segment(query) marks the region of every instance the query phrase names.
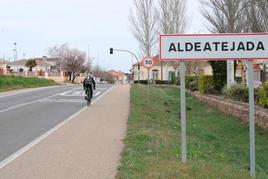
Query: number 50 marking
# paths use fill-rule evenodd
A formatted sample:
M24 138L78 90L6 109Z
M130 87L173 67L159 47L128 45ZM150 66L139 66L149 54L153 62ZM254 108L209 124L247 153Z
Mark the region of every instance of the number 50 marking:
M145 64L150 65L153 63L152 60L145 60Z

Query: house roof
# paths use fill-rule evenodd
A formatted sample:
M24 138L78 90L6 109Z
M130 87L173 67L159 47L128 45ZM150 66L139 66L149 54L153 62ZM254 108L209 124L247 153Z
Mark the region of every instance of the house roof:
M0 64L4 64L8 63L8 61L3 59L0 59Z
M59 60L56 58L32 58L36 61L37 65L43 66L42 65L52 66L57 64L55 63ZM6 64L11 65L25 65L26 63L29 59L21 59L23 60L18 60L13 62L9 62Z
M28 60L22 59L24 60L19 60L12 62L8 62L7 65L25 65L27 61Z

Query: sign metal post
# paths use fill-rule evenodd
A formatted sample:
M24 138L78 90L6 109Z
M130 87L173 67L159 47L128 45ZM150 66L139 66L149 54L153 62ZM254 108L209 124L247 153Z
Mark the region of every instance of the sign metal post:
M255 118L254 101L254 71L253 62L254 61L250 60L246 62L248 62L248 66L249 90L249 119L250 137L250 174L251 176L255 176L255 161L256 163L255 154L255 121L254 116Z
M151 68L153 67L155 63L154 59L150 57L147 57L143 59L142 63L145 68L147 68L148 72L148 85L147 89L148 95L147 94L148 98L148 104L150 100L149 94L150 96L149 92L150 80L150 68Z
M182 62L180 62L180 105L181 111L180 115L181 125L181 144L182 162L185 163L187 162L187 151L186 134L186 106L185 89L185 64L182 60Z

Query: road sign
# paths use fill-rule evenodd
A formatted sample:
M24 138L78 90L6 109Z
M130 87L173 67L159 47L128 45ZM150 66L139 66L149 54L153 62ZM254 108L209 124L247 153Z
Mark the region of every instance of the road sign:
M160 35L160 60L164 61L181 60L180 66L181 106L181 130L182 142L181 146L182 150L182 162L186 163L186 151L187 153L186 144L186 127L185 94L185 67L184 60L247 60L248 65L249 97L249 119L250 141L250 175L255 176L256 159L255 158L255 122L254 115L255 117L254 104L254 72L252 59L268 59L268 33L258 33L254 34L189 34L167 35Z
M145 58L142 62L142 64L143 64L145 68L149 69L153 67L155 63L153 58L149 57Z
M167 35L160 35L160 59L163 60L217 60L237 59L241 60L256 59L268 59L268 33L257 33L253 34L189 34Z

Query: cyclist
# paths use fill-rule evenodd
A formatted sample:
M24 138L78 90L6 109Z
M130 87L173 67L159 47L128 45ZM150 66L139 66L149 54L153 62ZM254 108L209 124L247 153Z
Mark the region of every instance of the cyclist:
M89 100L87 98L87 93L86 95L87 90L90 90L91 94L91 98L89 99L92 99L93 95L93 87L95 91L96 88L95 81L93 76L88 73L83 82L83 87L85 91L86 97L85 95L85 99Z

